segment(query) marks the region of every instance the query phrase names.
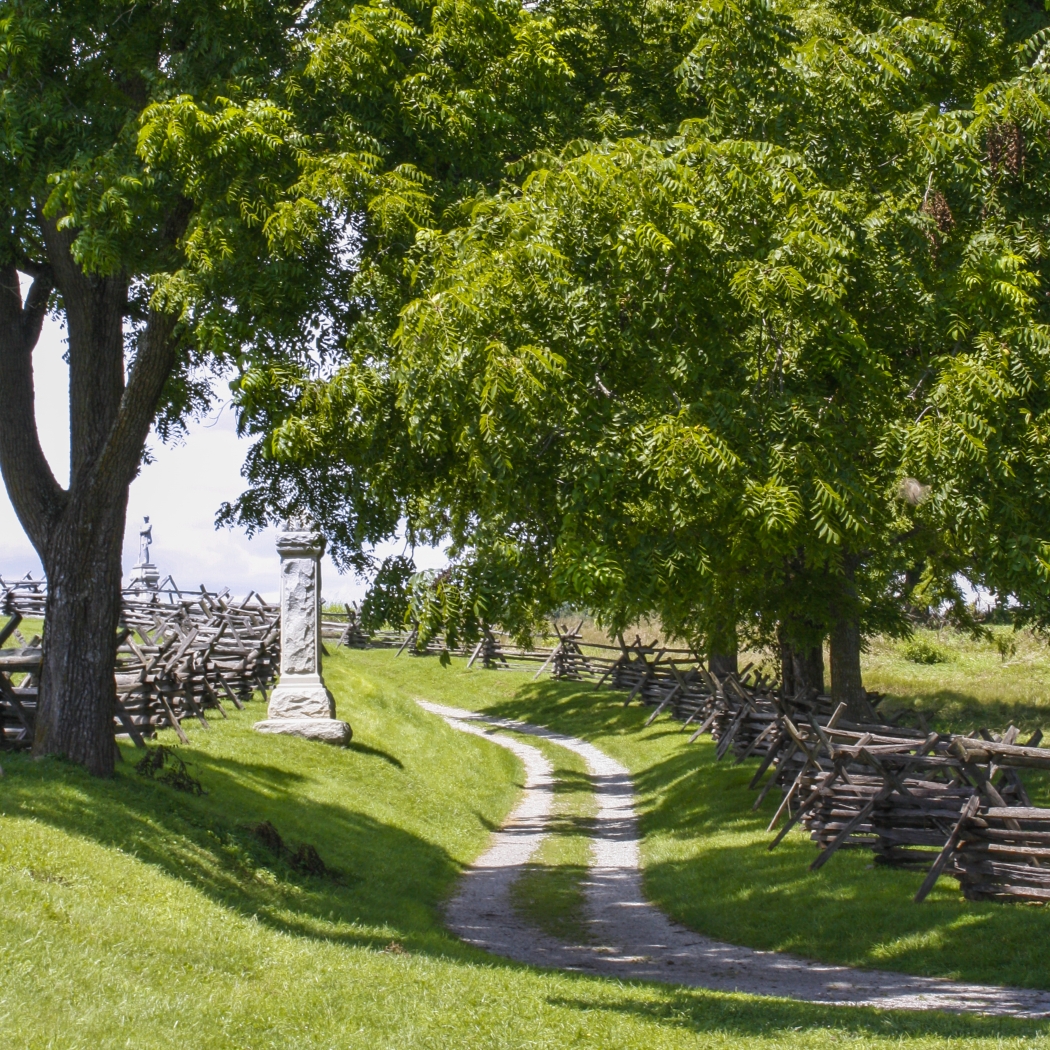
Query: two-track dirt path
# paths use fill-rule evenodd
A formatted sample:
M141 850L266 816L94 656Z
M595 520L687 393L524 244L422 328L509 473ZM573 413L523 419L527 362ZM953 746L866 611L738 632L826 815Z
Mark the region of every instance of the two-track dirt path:
M483 716L469 711L417 701L460 731L485 736L516 754L525 766L524 796L486 851L465 875L445 914L450 929L468 942L496 954L526 963L624 979L636 979L834 1004L920 1010L937 1009L1029 1017L1050 1016L1050 993L979 985L818 963L790 955L744 948L706 938L671 921L643 896L634 788L627 769L590 743L531 724ZM586 918L591 944L566 944L540 931L521 918L512 907L509 890L549 830L554 782L550 763L538 748L512 736L492 735L497 729L540 737L581 755L587 763L598 805L589 875L585 884Z

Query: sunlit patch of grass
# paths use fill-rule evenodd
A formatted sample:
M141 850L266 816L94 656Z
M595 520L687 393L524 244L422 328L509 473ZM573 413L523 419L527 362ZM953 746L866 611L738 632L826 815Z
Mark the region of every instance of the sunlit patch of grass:
M981 725L1003 728L1012 723L1029 732L1045 726L1050 731L1050 647L1043 638L1029 631L1014 632L1010 627L990 627L991 638L977 638L951 629L933 630L918 629L912 639L901 641L877 638L871 641L862 662L866 687L886 695L889 708L911 707L919 709L937 728L972 729ZM918 647L941 653L946 658L941 662L925 663L908 658Z

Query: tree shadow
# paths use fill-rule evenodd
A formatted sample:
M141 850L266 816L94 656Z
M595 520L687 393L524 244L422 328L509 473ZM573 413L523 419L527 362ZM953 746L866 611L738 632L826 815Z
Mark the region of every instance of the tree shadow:
M574 944L593 943L593 932L584 919L585 902L583 885L589 870L586 866L578 864L546 864L530 862L511 889L511 901L516 911L528 922L554 937Z
M514 718L539 724L573 735L629 733L642 727L653 711L636 704L625 707L626 693L604 689L596 690L592 685L548 679L544 681L525 683L512 698L484 708L486 713L504 718ZM680 730L665 729L662 725L655 731L671 734Z
M5 761L4 803L9 813L23 805L34 820L124 852L195 889L227 909L298 937L377 949L396 939L411 951L516 971L525 967L469 949L436 926L436 914L462 867L446 850L407 831L344 806L311 798L296 790L304 776L263 762L245 762L194 751L190 762L211 795L198 799L136 776L128 762L113 781L95 780L78 768L53 760L35 762L21 755ZM1042 1033L1035 1023L930 1014L896 1014L729 996L660 986L616 985L580 975L558 977L561 997L550 1002L580 1011L581 1022L596 1010L614 1011L694 1031L768 1035L805 1026L884 1035L901 1033L977 1037ZM644 771L648 792L660 796L668 785L682 793L678 802L704 805L691 819L714 823L725 817L705 795L694 751L673 754ZM340 876L335 879L300 875L267 850L244 825L270 819L290 846L311 841ZM618 706L597 716L615 731L632 731L648 712ZM669 882L703 873L703 856L674 860L682 870L665 869ZM556 726L566 731L588 736L582 724ZM740 865L751 860L726 853L726 866ZM751 802L748 792L726 791L725 795ZM579 704L572 716L583 720L587 705ZM661 818L671 820L673 806ZM722 889L722 907L730 896Z
M715 1035L741 1041L751 1038L773 1039L780 1033L796 1036L810 1032L817 1038L831 1028L841 1038L876 1038L901 1044L906 1039L934 1037L947 1040L1042 1038L1050 1026L1047 1021L928 1011L885 1011L873 1008L825 1005L781 999L750 997L681 988L657 998L644 994L637 986L625 985L618 1000L605 996L547 997L550 1004L592 1014L607 1011L694 1033Z
M5 765L4 802L13 811L24 803L38 821L132 855L172 877L188 883L225 908L260 921L277 930L318 940L380 948L395 937L412 951L477 960L484 956L443 931L437 918L441 904L463 867L445 850L409 832L343 806L319 801L292 790L300 777L283 769L195 752L190 759L192 773L204 783L209 794L199 799L134 775L129 764L111 781L93 779L77 767L52 759L34 762L21 755ZM331 876L316 876L297 873L285 857L274 853L251 831L251 825L270 820L291 850L304 843L315 845ZM212 799L223 800L220 814Z
M564 794L589 793L593 791L594 786L592 778L587 773L561 767L556 769L557 777L553 786L554 795Z
M981 726L1003 729L1012 724L1017 725L1023 732L1030 733L1037 729L1050 730L1050 710L1045 702L1029 699L983 699L973 694L951 689L898 691L887 692L883 705L888 712L913 709L920 711L933 729L969 732Z
M476 818L489 832L494 833L500 830L500 825L492 821L479 811L476 808L473 812Z

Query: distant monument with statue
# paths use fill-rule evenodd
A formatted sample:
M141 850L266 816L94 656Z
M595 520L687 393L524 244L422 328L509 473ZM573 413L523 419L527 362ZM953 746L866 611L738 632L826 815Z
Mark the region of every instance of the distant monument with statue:
M326 544L325 538L311 522L296 518L286 524L278 535L276 546L281 558L281 660L280 677L271 695L267 720L256 723L254 728L259 732L297 735L309 739L345 746L352 738L351 726L335 718L335 701L324 682L321 671L321 560Z
M150 561L150 547L153 541L152 536L152 527L149 516L144 516L143 524L139 531L139 558L132 570L129 585L130 589L136 591L150 591L157 590L160 578L158 568Z

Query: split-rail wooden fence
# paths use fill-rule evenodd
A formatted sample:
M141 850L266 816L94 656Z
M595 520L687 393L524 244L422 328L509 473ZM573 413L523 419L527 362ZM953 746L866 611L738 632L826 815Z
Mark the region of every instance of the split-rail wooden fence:
M226 704L239 708L259 692L264 700L279 668L280 610L254 593L235 603L226 592L182 591L168 578L158 591L125 591L114 672L117 689L114 729L142 748L158 728L172 728L184 743L187 739L181 724L189 717L208 727L208 714L227 717ZM0 646L15 640L17 646L0 649L0 743L7 748L30 747L34 735L42 652L40 637L25 638L19 628L25 620L43 620L46 600L46 581L29 579L0 582Z
M585 642L579 625L554 624L550 644L523 651L492 630L470 651L460 650L471 662L502 670L538 665L537 672L619 691L626 706L636 702L652 709L645 726L662 715L679 721L690 742L710 733L718 760L759 761L750 785L756 792L755 811L773 796L769 849L775 849L793 827L802 826L819 850L809 867L818 871L843 848L871 850L875 863L926 872L914 900L924 900L942 873L957 878L967 899L1050 901L1050 808L1034 807L1021 777L1024 770L1050 770L1050 748L1040 748L1041 731L1021 743L1015 726L999 737L983 728L977 737L929 730L920 714L907 711L891 719L878 714L882 697L868 693L868 717L858 723L845 718L845 706L811 690L786 696L779 682L749 665L737 673L717 675L691 650L617 638L617 644ZM412 632L377 640L405 651L417 651ZM444 648L439 637L421 651L434 652Z

